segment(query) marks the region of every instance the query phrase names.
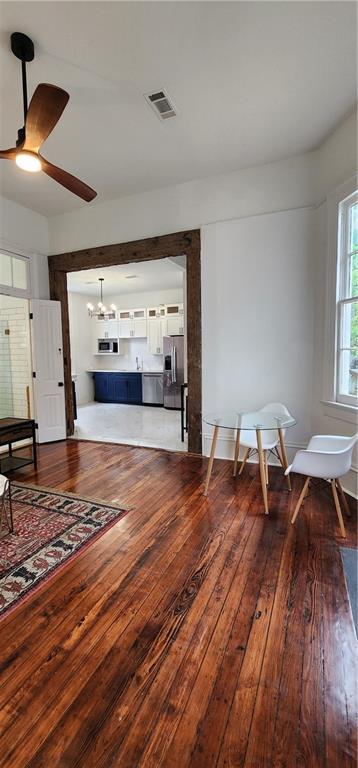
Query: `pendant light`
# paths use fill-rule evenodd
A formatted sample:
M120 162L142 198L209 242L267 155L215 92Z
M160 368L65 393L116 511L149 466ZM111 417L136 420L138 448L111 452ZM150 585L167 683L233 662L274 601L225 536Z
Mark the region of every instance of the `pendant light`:
M89 302L87 304L88 313L91 318L93 317L100 320L106 320L115 319L116 305L112 303L108 311L106 307L103 302L103 286L104 278L99 278L100 286L100 299L97 304L97 308L95 309L93 304Z

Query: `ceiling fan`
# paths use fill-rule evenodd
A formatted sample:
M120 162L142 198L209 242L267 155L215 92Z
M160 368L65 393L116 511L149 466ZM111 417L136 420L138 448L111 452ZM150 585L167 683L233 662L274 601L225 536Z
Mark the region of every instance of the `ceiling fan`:
M34 46L32 40L22 33L16 32L11 35L11 49L14 54L22 63L22 79L24 118L24 127L19 129L15 148L0 151L0 159L14 160L19 167L30 172L42 171L67 189L87 202L91 201L97 194L93 189L74 176L49 162L41 155L39 150L56 125L69 99L69 94L61 88L50 84L40 83L37 87L28 106L27 93L26 62L34 60Z

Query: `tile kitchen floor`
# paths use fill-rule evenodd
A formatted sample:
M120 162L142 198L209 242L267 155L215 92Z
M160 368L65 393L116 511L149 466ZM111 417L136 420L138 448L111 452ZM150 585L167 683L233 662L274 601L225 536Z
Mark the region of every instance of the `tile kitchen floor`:
M178 451L187 451L187 435L185 435L185 442L181 443L180 426L180 411L173 411L158 407L100 403L93 402L77 408L77 417L73 439L82 439L168 449Z

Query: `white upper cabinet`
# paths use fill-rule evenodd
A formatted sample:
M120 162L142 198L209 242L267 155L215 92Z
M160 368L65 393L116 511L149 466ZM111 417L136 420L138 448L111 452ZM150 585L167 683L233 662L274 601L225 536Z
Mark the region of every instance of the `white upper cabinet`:
M165 313L167 317L178 316L183 316L184 312L184 308L182 303L178 303L174 304L169 304L165 305Z
M116 340L118 337L118 323L117 319L113 319L109 320L95 320L96 326L96 330L97 338L107 339L111 338Z
M184 335L184 315L174 315L176 316L167 317L166 320L167 329L166 330L166 335Z
M148 344L149 352L154 355L159 354L163 354L163 336L167 335L166 324L166 319L159 317L152 319L154 318L148 320Z
M119 338L147 338L147 310L142 308L138 309L121 310L118 312L119 330Z
M177 303L179 304L169 304L165 306L166 314L167 327L166 331L167 335L184 335L184 309L183 304Z
M148 319L153 319L163 317L165 317L166 313L166 309L165 305L159 305L161 306L153 307L149 307L147 311L147 315Z

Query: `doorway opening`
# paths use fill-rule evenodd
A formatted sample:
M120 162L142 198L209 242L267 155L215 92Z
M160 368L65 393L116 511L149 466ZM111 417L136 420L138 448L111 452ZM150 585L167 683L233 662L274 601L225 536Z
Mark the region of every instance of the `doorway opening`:
M202 350L201 333L201 241L199 229L194 229L122 243L99 246L48 256L51 300L59 301L61 307L66 418L67 437L74 435L74 405L71 359L69 316L67 282L70 274L74 272L117 265L139 264L148 261L185 256L186 262L187 364L187 376L188 390L187 405L188 451L197 454L202 454L202 367L201 354Z
M186 292L186 256L160 259L71 272L67 278L72 385L74 401L74 439L88 439L181 451L187 451L186 412L187 393Z

